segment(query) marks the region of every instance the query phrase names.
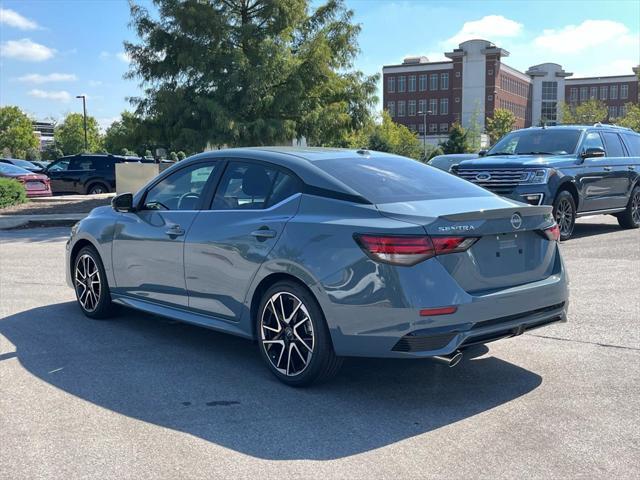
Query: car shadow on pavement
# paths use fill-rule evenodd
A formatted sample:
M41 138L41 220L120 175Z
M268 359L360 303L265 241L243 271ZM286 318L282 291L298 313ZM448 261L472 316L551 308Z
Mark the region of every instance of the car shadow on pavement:
M618 224L602 223L575 223L574 230L570 240L579 238L612 233L617 232L625 232Z
M394 360L348 359L340 373L332 382L307 389L294 389L278 383L262 363L255 344L243 339L127 310L111 321L96 321L85 318L74 303L68 302L37 308L0 319L0 333L15 346L15 357L28 372L61 390L101 407L135 419L186 433L251 456L266 459L335 459L370 451L468 418L506 403L528 393L541 384L541 377L525 369L491 356L474 357L473 352L456 368L451 369L427 360ZM481 347L476 356L486 352Z

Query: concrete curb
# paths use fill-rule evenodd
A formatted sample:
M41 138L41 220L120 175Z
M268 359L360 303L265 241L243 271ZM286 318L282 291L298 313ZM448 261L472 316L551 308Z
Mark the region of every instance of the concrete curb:
M28 228L54 226L71 226L88 215L88 213L83 213L79 214L53 214L31 215L0 215L0 230L4 230L18 228Z

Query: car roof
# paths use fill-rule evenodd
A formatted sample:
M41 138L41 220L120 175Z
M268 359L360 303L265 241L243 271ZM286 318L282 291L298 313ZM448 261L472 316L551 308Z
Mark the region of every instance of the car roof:
M517 130L515 131L540 130L593 130L591 129L600 130L608 130L615 131L621 133L632 133L636 134L638 133L629 128L615 125L607 124L597 123L593 125L578 125L572 124L564 125L542 126L534 126L523 129Z

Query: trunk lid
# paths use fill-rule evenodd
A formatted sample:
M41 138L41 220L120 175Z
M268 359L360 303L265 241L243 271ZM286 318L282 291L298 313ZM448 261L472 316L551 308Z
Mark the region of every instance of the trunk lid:
M496 196L486 197L430 200L376 205L382 215L422 226L430 236L449 236L478 237L477 242L464 252L441 255L435 257L456 281L469 293L478 293L511 287L544 279L551 275L556 267L556 244L545 237L542 231L554 223L550 206L530 206Z

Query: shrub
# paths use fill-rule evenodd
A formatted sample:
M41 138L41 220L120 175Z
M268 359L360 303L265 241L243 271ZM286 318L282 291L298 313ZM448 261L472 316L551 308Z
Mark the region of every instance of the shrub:
M26 192L24 186L19 182L15 180L6 178L0 178L0 209L3 208L18 204L25 203L27 200Z

